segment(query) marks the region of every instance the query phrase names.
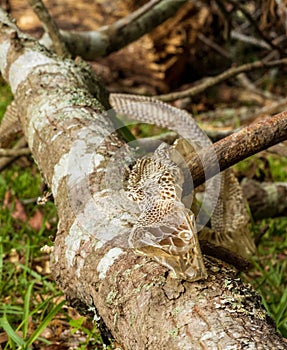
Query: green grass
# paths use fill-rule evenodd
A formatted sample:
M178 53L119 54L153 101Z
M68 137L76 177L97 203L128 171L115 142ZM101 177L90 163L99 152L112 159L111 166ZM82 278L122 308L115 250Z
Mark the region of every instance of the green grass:
M276 154L267 153L265 154L260 153L246 159L235 165L235 169L240 176L242 174L246 176L247 175L260 181L264 181L287 182L287 158Z
M269 314L275 321L278 331L285 337L287 337L287 252L287 217L284 218L266 219L259 223L253 225L252 230L255 235L259 234L264 227L268 227L268 229L262 237L258 246L256 255L252 259L255 268L243 277L252 284L262 297L262 301Z
M49 259L48 255L40 253L40 248L45 245L53 245L49 236L55 236L57 221L56 210L52 202L46 204L43 208L39 208L34 200L40 195L40 188L41 178L34 165L21 171L20 165L15 164L0 174L1 183L0 198L0 228L1 232L0 243L0 330L2 327L8 336L8 340L3 349L32 349L34 344L38 346L45 344L53 344L59 337L50 339L42 335L50 329L68 329L70 333L68 337L72 337L74 329L81 334L84 341L79 342L79 348L86 348L90 346L95 349L102 349L102 342L100 336L94 325L86 320L79 325L76 320L81 316L71 317L71 309L66 306L62 293L51 278L50 272L47 268ZM41 228L36 230L29 225L29 220L34 214L37 208L43 213L43 220ZM12 215L17 211L15 199L19 199L23 202L28 201L23 206L27 216L27 221L16 219ZM8 191L12 194L7 208L3 208L3 201Z
M6 109L7 105L8 104L9 104L12 99L12 96L11 91L8 85L6 85L0 75L0 116L1 118Z
M261 296L264 305L269 314L275 321L278 331L285 337L287 337L287 217L279 217L281 218L267 219L251 224L254 237L256 237L263 229L267 229L265 233L260 240L256 254L252 260L254 269L242 277L252 284ZM264 152L249 158L237 164L235 168L240 176L247 175L252 177L261 181L267 181L287 182L287 159L278 155Z

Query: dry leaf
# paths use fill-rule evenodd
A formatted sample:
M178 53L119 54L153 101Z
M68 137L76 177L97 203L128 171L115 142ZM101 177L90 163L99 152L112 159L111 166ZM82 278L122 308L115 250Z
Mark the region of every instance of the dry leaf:
M31 217L29 221L29 225L35 230L40 230L43 224L43 215L39 209L37 209L34 214L33 217Z
M9 206L11 203L12 194L10 189L9 189L5 192L2 208L4 209L8 208L9 210Z
M12 217L21 221L22 222L28 221L27 220L27 215L25 211L24 207L20 200L16 198L15 201L15 209L13 213L12 212Z

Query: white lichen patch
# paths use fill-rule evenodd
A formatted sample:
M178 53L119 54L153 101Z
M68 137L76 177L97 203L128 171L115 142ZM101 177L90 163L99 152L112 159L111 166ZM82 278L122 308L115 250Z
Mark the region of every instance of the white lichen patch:
M110 267L114 264L115 260L119 258L119 256L125 253L121 248L116 248L118 247L110 249L100 261L97 267L97 270L99 274L99 278L103 280L106 276L106 274Z
M136 221L139 211L140 210L134 211L130 210L126 203L118 192L113 192L104 188L104 190L93 194L93 197L88 201L84 207L78 207L76 214L79 221L82 224L86 231L89 231L92 236L101 241L105 242L117 238L117 245L126 248L128 245L127 238L131 228Z
M98 168L100 166L101 162L102 162L104 161L104 157L102 155L98 154L94 154L93 159L93 164L94 168Z
M77 211L77 204L80 199L81 205L88 202L91 197L89 189L89 176L100 163L104 160L103 156L96 153L88 153L89 151L84 140L76 140L72 146L68 153L63 154L59 161L54 168L54 174L52 180L52 191L55 197L57 194L58 186L60 181L67 176L67 185L69 188L70 198L73 208ZM78 186L81 187L81 193L78 192Z
M59 161L55 166L54 168L54 172L52 180L52 185L51 187L53 195L56 196L57 194L58 187L61 180L66 176L68 171L69 153L64 153L66 154L63 154Z
M54 60L44 55L39 52L37 52L30 50L26 50L24 54L18 57L18 59L14 61L10 68L9 73L9 80L12 92L15 93L20 83L26 80L27 76L32 72L33 72L36 67L43 65L50 64L54 63Z
M93 322L97 322L101 320L101 318L98 314L96 308L93 306L89 306L88 311L94 313Z
M42 130L50 124L50 120L57 117L59 108L62 107L60 103L53 104L50 99L45 98L40 100L39 100L37 104L31 104L28 108L27 113L29 116L29 123L27 135L28 135L28 142L31 149L33 148L34 138L35 133L42 135ZM56 136L60 136L59 132Z
M0 43L0 70L2 73L3 74L6 68L7 64L7 56L10 46L10 42L8 41L2 41L4 42Z
M67 262L67 266L69 267L73 266L74 259L77 253L78 255L80 247L81 246L81 242L86 242L90 239L90 235L88 234L79 226L78 225L77 221L74 221L74 222L69 231L69 235L67 236L65 240L66 248L65 255ZM77 272L79 275L80 269L80 268L78 268Z
M73 182L77 182L82 180L88 176L93 170L92 164L93 154L89 152L87 145L87 143L83 140L78 139L73 143L69 152L69 161L68 165L69 171L68 169L69 175L69 181L73 186Z
M51 139L51 142L54 142L59 136L63 134L63 131L60 131L54 135Z
M80 277L80 274L82 269L84 265L85 260L83 259L81 260L79 260L78 263L77 268L75 272L77 277Z
M203 342L207 340L212 340L217 339L217 335L215 331L208 331L204 332L203 336L200 338Z
M94 249L95 251L103 247L105 243L102 241L98 241L95 245Z

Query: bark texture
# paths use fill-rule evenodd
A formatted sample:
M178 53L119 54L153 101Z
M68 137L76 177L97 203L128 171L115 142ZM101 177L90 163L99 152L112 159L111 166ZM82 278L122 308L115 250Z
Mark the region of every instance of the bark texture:
M59 226L52 259L53 276L64 292L68 301L82 313L89 313L96 319L100 316L123 349L265 349L287 349L286 343L276 331L265 312L254 290L240 281L229 267L216 260L205 258L209 276L206 280L192 283L172 279L167 269L150 259L136 255L116 242L122 230L129 230L127 223L131 223L137 213L132 213L121 196L121 190L111 190L103 185L107 167L116 151L123 147L123 143L104 109L108 108L105 92L84 63L59 60L30 39L22 36L0 9L0 68L3 76L10 84L20 116L20 121L34 158L47 183L52 189L59 216ZM122 156L129 157L130 153L127 149ZM106 243L105 236L110 236L110 240Z
M285 111L274 116L266 118L241 129L241 130L222 139L209 147L202 150L196 155L192 155L187 161L190 171L193 175L194 187L198 186L208 179L215 175L218 171L218 164L221 172L226 169L246 158L270 147L287 139L287 112Z

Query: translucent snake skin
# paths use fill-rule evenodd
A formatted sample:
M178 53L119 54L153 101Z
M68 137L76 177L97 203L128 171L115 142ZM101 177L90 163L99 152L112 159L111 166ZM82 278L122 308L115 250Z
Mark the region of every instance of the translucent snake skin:
M138 219L131 231L129 238L129 246L139 253L152 257L172 271L175 277L193 281L207 277L199 244L194 214L183 203L182 195L185 178L184 157L178 142L173 147L163 143L150 155L146 155L137 160L129 173L127 191L129 198L138 204L140 211ZM208 240L217 245L223 246L245 257L251 254L255 250L246 228L248 217L244 204L241 188L231 170L226 170L222 176L217 176L207 182L205 188L205 198L202 204L202 211L208 211L208 220L211 216L211 228L205 228L200 233L200 238ZM189 150L195 152L202 148L209 146L211 142L189 113L150 97L121 94L110 94L110 102L116 113L146 123L154 124L160 127L167 128L175 132L190 145Z

